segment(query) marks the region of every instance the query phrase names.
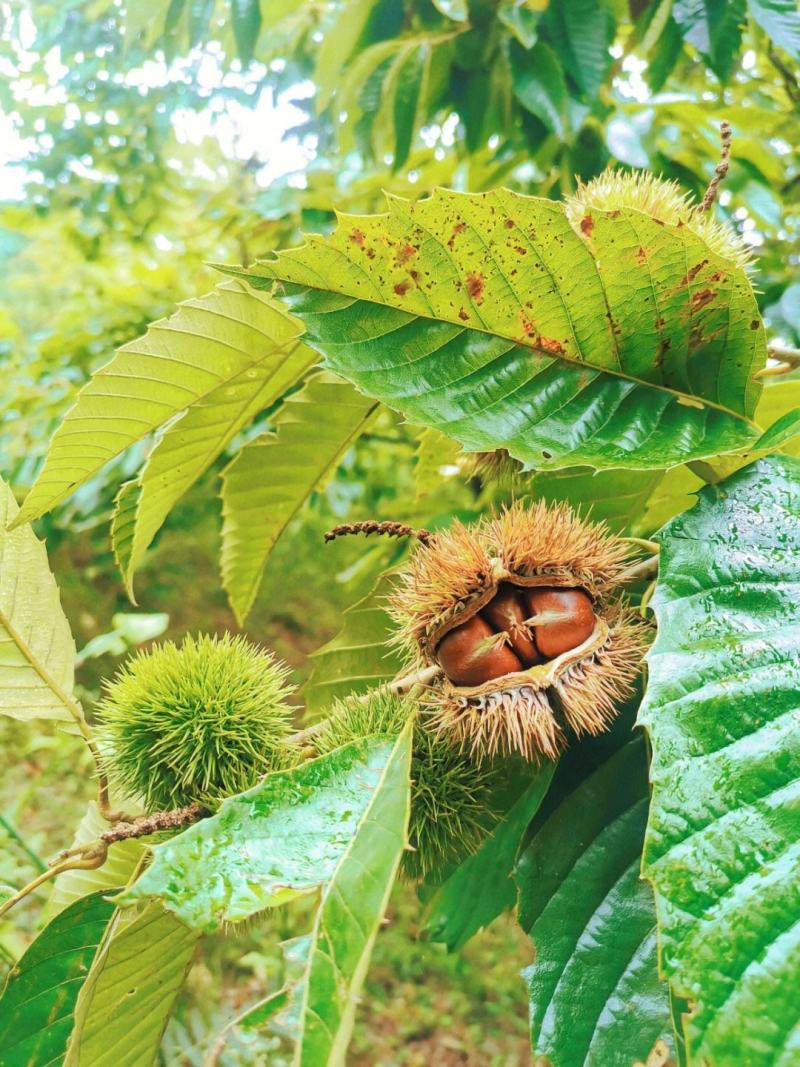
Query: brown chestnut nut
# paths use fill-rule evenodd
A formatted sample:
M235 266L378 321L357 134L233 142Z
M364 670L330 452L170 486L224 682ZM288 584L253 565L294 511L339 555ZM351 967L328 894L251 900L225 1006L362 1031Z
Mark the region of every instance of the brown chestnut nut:
M509 583L502 583L495 596L480 612L496 631L505 631L509 636L510 646L526 667L542 662L543 658L539 653L524 624L525 620L528 616L520 590Z
M525 597L530 616L553 615L552 621L544 621L534 627L536 644L543 657L553 658L582 644L592 633L596 624L591 598L580 589L532 588L525 591Z
M491 638L496 636L487 622L477 615L447 633L437 647L437 657L448 678L455 685L473 687L505 674L520 671L522 667L521 661L507 645L499 640L491 642Z

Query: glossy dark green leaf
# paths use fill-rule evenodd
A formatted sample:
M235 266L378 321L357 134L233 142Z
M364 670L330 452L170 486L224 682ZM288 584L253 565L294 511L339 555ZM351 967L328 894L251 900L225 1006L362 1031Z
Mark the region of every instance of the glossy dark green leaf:
M128 904L155 897L193 929L214 930L224 922L236 922L326 884L335 873L382 781L393 747L389 742L370 739L356 742L290 770L272 773L253 789L224 801L219 811L166 842L153 846L153 863L120 900Z
M415 422L438 429L475 452L504 448L530 468L574 466L652 468L742 449L759 435L751 419L761 388L752 374L766 362L765 339L753 293L744 271L723 260L690 228L662 225L638 211L593 212L578 235L561 205L498 190L477 196L442 191L414 204L391 197L387 216L341 216L338 231L243 272L255 286L275 277L305 287L292 297L294 309L307 325L306 340L325 355L330 366L366 393L385 401Z
M73 1026L78 995L91 967L93 959L115 909L105 898L106 893L95 893L75 901L47 925L11 971L0 1001L0 1067L54 1067L62 1063Z
M460 949L468 940L505 911L513 907L517 898L517 887L511 876L524 833L539 808L552 780L555 764L547 763L537 772L529 785L476 853L465 860L436 891L429 902L426 911L425 929L432 940L445 943L450 951Z
M800 980L800 649L800 460L773 456L753 464L717 486L704 489L696 506L663 529L659 583L652 603L658 620L658 638L648 657L650 682L639 718L651 737L653 794L643 869L656 888L663 968L677 993L690 998L695 1007L686 1028L691 1063L756 1067L796 1064L800 1050L797 997Z
M800 10L795 0L747 0L748 13L762 28L776 45L788 52L794 59L800 61Z
M520 896L520 923L534 940L537 957L527 972L530 990L533 1051L554 1067L631 1067L635 1060L645 1060L658 1039L672 1043L668 989L657 973L656 920L652 891L639 877L640 856L647 814L647 760L641 738L624 745L550 809L521 858L516 873Z

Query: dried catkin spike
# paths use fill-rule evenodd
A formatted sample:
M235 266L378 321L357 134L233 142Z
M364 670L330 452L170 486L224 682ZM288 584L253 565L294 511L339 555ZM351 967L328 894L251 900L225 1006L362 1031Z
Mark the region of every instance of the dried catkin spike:
M597 733L609 727L619 702L630 692L646 647L647 626L626 607L619 585L630 562L631 545L609 534L604 525L585 521L566 505L540 502L530 505L516 504L470 527L457 523L416 550L400 577L390 605L399 627L398 639L417 668L440 664L444 673L424 695L432 728L480 758L517 752L527 759L552 758L566 745L569 734Z

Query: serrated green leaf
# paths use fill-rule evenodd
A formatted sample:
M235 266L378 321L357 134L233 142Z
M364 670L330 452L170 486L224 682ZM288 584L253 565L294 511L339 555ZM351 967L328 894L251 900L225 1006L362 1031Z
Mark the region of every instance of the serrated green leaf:
M293 328L278 307L267 305L252 329L251 345L260 349L262 356L241 372L172 420L163 428L139 475L138 492L123 486L117 498L112 528L112 540L129 594L133 600L133 576L151 542L173 506L209 468L236 435L302 377L318 358L314 351L296 339L286 340L286 331ZM213 293L206 301L203 311L211 315L218 314Z
M745 19L745 0L674 0L672 15L683 37L705 56L713 70L722 81L726 81L730 75L741 44L742 30Z
M659 1038L671 1043L670 1007L666 983L659 980L657 971L656 918L652 892L638 874L647 810L647 767L645 747L639 738L623 746L550 810L519 862L516 875L520 896L520 923L535 941L536 961L526 972L530 989L533 1051L555 1067L630 1067L635 1060L644 1061Z
M326 884L333 875L377 789L392 751L391 743L374 740L358 741L288 771L271 773L250 791L224 801L218 812L168 841L153 846L153 863L120 899L124 905L156 897L188 925L199 930L214 930L224 922L236 922Z
M243 622L252 607L270 553L276 542L313 491L322 487L335 471L336 465L366 427L376 411L377 404L355 392L350 385L327 373L320 373L309 379L304 388L287 400L274 420L277 433L262 436L246 444L222 473L223 522L222 569L223 583L238 620Z
M461 451L457 443L437 430L426 428L418 432L415 456L414 477L417 500L440 488L442 481L441 469L455 466L461 455Z
M425 42L421 46L412 48L403 56L392 76L392 101L394 136L395 139L393 169L398 170L406 163L411 148L413 136L418 125L417 118L420 100L424 98L430 58L430 46Z
M261 25L260 0L231 0L231 10L234 36L239 57L243 65L248 65L253 57Z
M101 867L94 869L75 869L63 872L54 881L48 907L50 915L56 915L79 898L103 890L107 892L116 887L127 884L146 847L140 840L132 839L112 843L109 847L106 861ZM109 829L109 824L100 814L95 801L90 801L87 810L77 828L70 848L98 840L100 834Z
M555 764L547 763L535 774L531 783L474 855L467 858L434 893L426 909L425 930L432 940L445 943L450 951L457 951L473 936L505 911L513 907L517 898L517 887L511 876L524 833L539 808L552 780Z
M107 930L79 996L75 1013L75 1024L63 1067L144 1067L155 1062L163 1031L192 960L199 936L158 904L154 903L145 907L140 914L122 912L117 914Z
M251 371L256 375L265 359L274 359L278 343L291 350L302 328L266 294L238 285L222 284L206 296L183 303L171 317L151 324L145 336L121 347L111 361L97 371L82 389L53 437L42 470L22 506L16 525L43 515L101 469L106 462L193 405L204 402Z
M344 1061L353 1025L358 996L366 974L374 941L385 912L407 838L410 803L410 769L413 720L392 745L366 808L352 831L352 839L325 885L308 948L308 959L301 987L299 1036L295 1058L295 1067L339 1067Z
M397 650L386 644L393 631L393 625L384 605L391 585L389 576L382 575L371 592L344 612L341 630L333 639L312 654L313 672L303 691L308 715L313 718L327 710L334 700L353 694L361 693L395 677L402 665L402 660Z
M604 81L611 62L609 48L614 36L614 21L608 5L600 0L561 0L556 4L548 5L545 21L556 49L560 56L564 69L570 73L580 89L589 99L593 99Z
M136 517L142 485L137 477L121 484L115 497L110 529L111 542L115 560L122 576L128 596L132 603L136 604L133 585L133 546L136 524Z
M439 429L475 452L505 448L528 467L544 469L578 465L647 469L742 449L756 440L759 430L751 420L762 387L752 376L767 360L764 330L746 273L723 260L688 227L662 225L638 211L592 212L579 235L571 226L562 205L501 190L485 194L441 192L414 204L392 197L384 216L342 216L337 231L244 272L256 286L277 277L294 284L293 308L306 323L308 342L324 353L331 368L415 422Z
M114 905L105 900L102 892L77 900L48 924L13 968L0 998L0 1067L54 1067L62 1063L73 1024L78 995L114 911Z
M514 94L524 108L540 119L548 130L563 139L566 127L567 89L561 67L552 49L545 42L538 42L528 51L515 42L511 44L510 55Z
M72 698L74 676L75 644L60 602L58 587L48 565L46 549L28 526L8 531L7 526L17 520L18 509L11 489L0 478L0 714L23 720L39 718L70 722L82 714Z
M695 507L662 530L659 584L652 602L658 621L658 638L648 657L650 682L638 721L646 727L652 744L652 802L646 842L644 871L657 890L662 967L677 993L690 998L696 1008L685 1025L690 1061L722 1067L790 1065L800 1049L796 996L800 975L800 725L797 718L800 678L800 460L774 456L755 463L718 486L704 488Z
M613 532L635 533L641 521L643 510L665 477L663 470L633 471L608 469L600 471L584 468L568 468L560 471L549 471L535 475L532 480L530 495L552 501L566 501L580 513L593 520L606 522Z

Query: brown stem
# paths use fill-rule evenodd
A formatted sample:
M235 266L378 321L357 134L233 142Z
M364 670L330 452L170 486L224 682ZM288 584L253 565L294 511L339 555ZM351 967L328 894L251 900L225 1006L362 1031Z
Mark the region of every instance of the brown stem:
M325 542L330 542L341 536L363 533L367 536L375 534L393 537L414 537L422 543L427 545L432 537L431 532L425 529L416 530L410 526L399 522L387 521L368 520L362 522L343 524L338 525L326 532L324 536Z
M732 137L732 132L730 124L723 120L720 125L721 149L720 160L715 169L714 174L701 203L697 208L698 212L704 212L710 209L716 198L720 186L728 171Z
M199 803L194 803L168 811L155 812L149 815L139 817L129 822L119 822L112 828L103 832L98 839L107 846L115 842L142 837L161 831L173 829L180 829L210 815L210 811Z

